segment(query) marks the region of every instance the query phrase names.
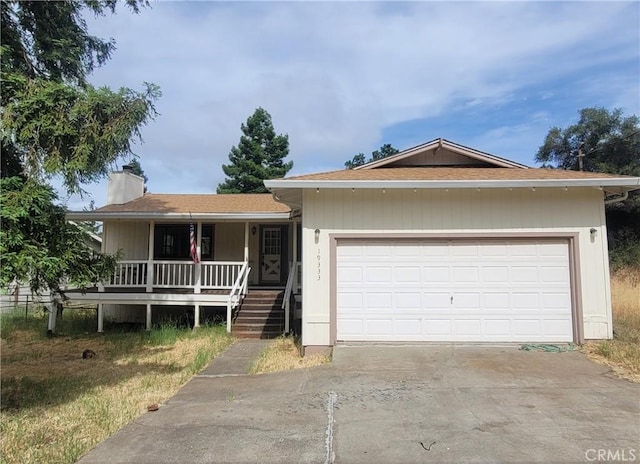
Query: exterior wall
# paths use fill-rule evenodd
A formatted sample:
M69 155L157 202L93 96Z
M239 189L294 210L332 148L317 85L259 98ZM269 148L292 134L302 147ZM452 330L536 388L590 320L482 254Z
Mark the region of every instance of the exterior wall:
M121 252L121 259L148 259L149 222L119 221L105 221L103 224L103 241L102 248L105 253L112 253ZM105 318L120 322L144 322L146 317L146 307L138 305L124 305L104 304L103 307Z
M244 245L245 223L217 223L215 226L215 238L214 261L244 261Z
M103 251L109 253L115 253L121 250L122 254L121 259L148 259L149 225L147 222L106 221L103 225Z
M547 232L578 233L578 255L584 339L612 338L612 325L607 243L602 191L592 188L570 189L557 189L502 189L426 190L400 189L376 190L368 189L356 190L336 189L304 190L303 195L303 288L303 319L302 342L304 346L330 344L330 267L336 264L330 262L330 234L341 233L369 234L374 233L440 233L482 233L490 237L492 233L532 233ZM315 228L320 230L318 244L315 243ZM592 237L591 227L597 231Z

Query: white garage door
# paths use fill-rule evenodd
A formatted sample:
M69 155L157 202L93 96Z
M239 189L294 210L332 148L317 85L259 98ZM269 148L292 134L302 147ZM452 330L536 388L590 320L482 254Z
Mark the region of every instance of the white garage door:
M489 241L365 240L359 241L343 240L337 246L337 341L395 341L568 342L573 340L568 245L567 241Z

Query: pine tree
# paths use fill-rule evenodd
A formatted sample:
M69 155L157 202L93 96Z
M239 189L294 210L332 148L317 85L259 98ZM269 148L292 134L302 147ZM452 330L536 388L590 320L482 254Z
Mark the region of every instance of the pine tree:
M246 123L241 125L242 134L238 146L233 146L229 154L230 164L221 166L227 177L225 181L218 185L217 193L265 193L269 191L264 187L263 180L284 177L293 165L292 161L287 162L283 160L288 156L289 150L288 135L276 135L270 114L260 106L248 119Z

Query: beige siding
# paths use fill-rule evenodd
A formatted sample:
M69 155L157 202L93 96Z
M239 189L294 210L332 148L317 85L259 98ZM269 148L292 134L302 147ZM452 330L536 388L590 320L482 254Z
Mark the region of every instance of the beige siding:
M303 277L303 345L326 345L330 343L330 286L329 233L487 233L505 233L568 232L580 234L578 240L585 339L612 337L610 294L608 272L606 232L602 191L585 187L584 189L514 189L416 190L410 189L343 190L333 189L304 191L303 200L303 261L306 265ZM319 243L315 245L314 232L316 228L320 229ZM597 229L593 240L590 233L591 228Z
M215 244L214 257L215 261L243 261L244 257L244 237L245 227L243 223L219 223L215 225Z
M122 259L148 259L149 222L125 222L113 221L111 222L105 222L103 226L103 250L108 253L115 253L122 250Z
M148 259L149 222L110 221L103 224L103 252L112 253L121 252L121 259ZM107 304L103 305L105 318L115 321L120 322L128 321L133 322L144 322L146 307L137 305L120 305Z

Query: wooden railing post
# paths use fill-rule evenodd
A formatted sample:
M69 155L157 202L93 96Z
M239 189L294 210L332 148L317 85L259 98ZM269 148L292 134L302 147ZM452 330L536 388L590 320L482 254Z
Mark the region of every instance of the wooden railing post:
M146 284L146 292L153 292L154 269L153 258L154 254L154 250L155 222L151 219L149 228L148 251L147 267Z

